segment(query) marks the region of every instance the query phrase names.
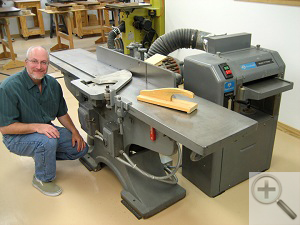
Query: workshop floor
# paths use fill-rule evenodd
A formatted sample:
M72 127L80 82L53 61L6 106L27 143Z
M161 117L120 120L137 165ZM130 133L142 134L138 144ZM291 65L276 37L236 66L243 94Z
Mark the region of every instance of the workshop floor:
M0 146L0 225L75 225L146 224L179 225L186 224L193 225L199 224L208 225L219 224L238 225L249 224L249 182L245 181L214 198L210 198L193 185L178 172L179 184L186 189L187 195L184 199L147 220L137 220L121 203L120 193L122 189L121 185L114 174L107 167L98 172L90 172L78 161L57 161L57 182L63 189L63 194L58 197L47 197L31 186L31 182L34 171L34 163L32 158L18 156L9 152L1 141ZM270 172L300 172L300 140L278 130L276 137ZM24 60L27 48L33 45L43 45L48 49L56 43L56 38L30 38L27 42L20 38L16 38L13 44L19 60ZM69 112L78 128L80 128L77 116L77 102L64 85L64 81L61 77L58 81L62 84L65 97L69 107ZM74 36L75 47L87 49L94 51L96 46L94 42L98 37L79 39ZM0 72L12 74L20 69L6 71L0 70ZM49 73L59 72L54 68L49 67ZM6 77L0 75L0 80Z

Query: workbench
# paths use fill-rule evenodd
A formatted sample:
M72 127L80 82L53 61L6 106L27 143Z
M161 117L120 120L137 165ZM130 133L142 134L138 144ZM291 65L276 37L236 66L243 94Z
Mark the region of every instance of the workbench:
M29 36L36 35L41 35L43 38L45 34L44 25L42 14L39 10L41 7L40 0L13 0L16 7L19 8L30 9L33 14L34 26L33 28L28 28L26 21L26 17L18 17L17 19L18 21L19 31L25 40L27 40Z
M80 1L75 3L77 4L73 6L73 14L74 12L73 23L74 24L73 33L76 35L80 38L83 38L84 35L96 34L100 34L102 36L97 40L94 42L97 43L105 42L106 38L104 32L104 25L103 12L105 8L105 7L101 6L99 2ZM88 11L91 10L97 10L97 21L98 25L89 26L88 15ZM105 21L107 20L106 18Z
M0 34L3 51L0 55L0 60L3 59L12 59L7 62L7 63L3 65L3 69L11 69L25 66L25 62L17 60L17 58L16 60L17 54L14 53L13 45L12 44L12 40L9 27L10 22L9 21L10 18L18 18L28 16L33 16L32 14L26 15L22 15L21 10L14 7L6 7L4 8L0 8Z
M49 14L50 14L54 15L54 19L56 30L57 41L58 43L50 49L51 52L56 51L70 49L68 48L73 49L74 45L72 33L72 27L71 14L72 10L69 8L73 5L67 4L56 3L52 3L48 5L54 5L51 7L46 6L46 9L39 9L39 11ZM59 26L59 15L62 15L66 24L67 30L67 34L60 31ZM61 40L62 39L66 39L69 43L69 45L63 44Z
M101 3L101 6L105 6L104 12L105 22L105 28L111 30L111 27L109 17L109 12L112 12L112 16L114 21L114 26L116 26L116 28L119 24L119 10L114 8L107 7L108 4L118 4L119 2L120 1L110 0L99 0L97 1Z

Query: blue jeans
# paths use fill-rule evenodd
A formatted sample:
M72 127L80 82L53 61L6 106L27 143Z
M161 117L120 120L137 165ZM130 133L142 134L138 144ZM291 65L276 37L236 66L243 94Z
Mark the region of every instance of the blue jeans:
M77 150L77 144L72 148L72 133L65 128L55 126L58 130L60 134L60 138L48 138L46 135L38 133L24 134L12 134L14 135L4 134L3 137L3 142L10 151L18 155L34 157L35 163L35 176L40 180L44 182L48 182L54 180L56 176L56 160L74 160L79 158L85 155L88 150L88 146L86 145L85 149L79 152Z

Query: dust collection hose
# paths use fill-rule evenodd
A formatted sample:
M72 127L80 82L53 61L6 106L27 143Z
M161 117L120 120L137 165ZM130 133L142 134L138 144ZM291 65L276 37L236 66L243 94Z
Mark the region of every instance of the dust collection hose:
M125 32L125 22L122 22L118 27L114 27L108 34L108 36L107 45L109 49L115 49L115 41L114 41L117 36L122 32Z
M178 49L183 48L190 48L194 49L205 50L205 46L204 37L205 37L211 34L210 33L194 29L178 29L163 35L157 38L150 47L148 53L148 57L150 57L158 53L166 56L172 52Z

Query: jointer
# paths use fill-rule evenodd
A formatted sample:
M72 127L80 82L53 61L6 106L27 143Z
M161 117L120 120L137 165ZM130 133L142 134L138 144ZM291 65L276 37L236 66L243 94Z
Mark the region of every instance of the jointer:
M75 49L50 53L50 63L61 70L64 75L65 82L67 87L79 102L79 118L81 126L88 136L89 152L81 161L89 170L98 171L106 164L116 175L124 188L121 193L122 203L139 218L148 218L168 207L185 197L187 191L178 184L175 174L181 164L181 151L182 145L190 149L192 158L205 157L223 148L227 148L234 143L240 142L257 129L256 121L197 96L191 99L180 95L175 95L176 98L197 103L199 107L190 114L136 100L141 90L149 90L161 88L171 88L176 87L176 77L173 72L151 65L139 60L98 46L95 54L81 49ZM174 169L167 167L161 163L160 155L171 156L178 153L177 164Z

